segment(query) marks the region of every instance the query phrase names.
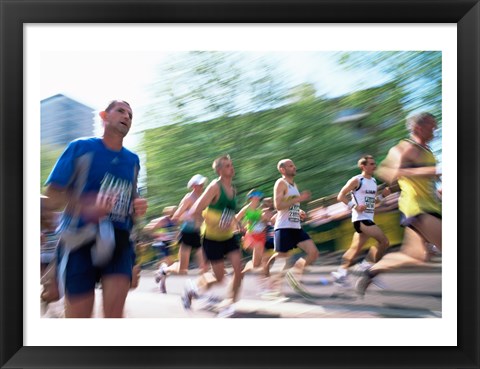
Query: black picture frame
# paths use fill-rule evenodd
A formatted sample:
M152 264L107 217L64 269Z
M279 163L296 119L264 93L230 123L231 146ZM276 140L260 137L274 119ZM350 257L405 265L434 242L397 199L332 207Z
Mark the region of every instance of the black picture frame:
M1 67L0 184L1 203L0 242L1 308L0 365L4 368L252 368L479 368L479 217L479 135L480 7L478 0L390 0L375 1L357 0L295 1L265 0L252 2L227 0L206 0L49 1L45 0L25 1L1 0ZM363 347L109 347L32 347L23 345L24 322L23 317L23 213L25 204L23 198L23 124L23 25L27 23L164 23L172 23L456 23L458 42L458 197L458 345L454 347L408 347L408 336L404 347L381 347L381 332L350 332L358 335ZM296 338L285 332L286 343ZM313 336L323 332L312 332Z

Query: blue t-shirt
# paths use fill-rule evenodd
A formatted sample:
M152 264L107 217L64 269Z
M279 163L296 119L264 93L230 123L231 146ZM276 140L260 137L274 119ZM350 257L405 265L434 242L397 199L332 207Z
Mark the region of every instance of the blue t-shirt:
M137 174L140 168L140 163L137 155L125 148L115 151L107 148L100 137L76 139L69 144L56 163L46 183L61 187L66 188L73 199L77 198L81 201L94 202L106 196L110 196L114 204L109 217L116 229L132 230L133 222L132 216L133 212L132 200L137 191L136 184ZM62 229L72 221L72 210L67 205ZM87 223L80 215L77 227L81 227Z

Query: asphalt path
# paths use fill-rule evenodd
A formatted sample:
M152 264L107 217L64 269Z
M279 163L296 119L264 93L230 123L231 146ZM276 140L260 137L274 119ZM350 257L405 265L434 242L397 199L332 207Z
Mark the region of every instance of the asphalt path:
M267 282L258 272L246 275L242 283L240 298L236 304L232 318L311 318L342 318L346 317L377 318L442 318L441 264L430 264L427 268L404 269L378 276L378 285L371 285L363 297L357 295L354 289L354 284L357 277L351 274L348 286L341 287L333 283L330 274L337 267L331 266L312 266L303 278L302 284L307 293L299 293L290 286L285 278L281 277L278 287L272 292L266 290ZM195 280L199 273L191 270L187 276L169 275L166 281L167 293L163 295L154 281L154 270L143 270L138 288L130 292L126 305L126 317L134 318L139 317L190 317L194 318L215 317L220 310L221 302L226 296L231 275L227 275L222 285L214 287L197 300L194 299L190 310L185 310L181 301L187 279Z
M336 263L323 259L322 264L311 266L301 280L306 293L299 293L290 286L285 277L280 277L273 291L267 291L268 283L259 273L248 273L242 282L239 302L235 304L232 318L442 318L442 284L441 261L433 262L422 268L410 268L382 274L377 278L379 286L371 285L363 297L356 294L354 287L356 276L350 274L348 286L341 287L333 283L330 273L336 269ZM154 277L154 269L142 269L139 287L130 291L126 301L125 318L216 318L221 310L223 300L227 295L228 285L231 280L231 271L228 267L224 283L211 289L199 299L194 299L191 309L184 309L181 298L188 279L194 280L199 277L198 270L190 270L188 275L169 275L166 282L167 294L161 294ZM44 317L62 317L62 301L43 308ZM95 317L101 317L101 297L97 296L95 308ZM97 288L96 294L101 295L101 289Z

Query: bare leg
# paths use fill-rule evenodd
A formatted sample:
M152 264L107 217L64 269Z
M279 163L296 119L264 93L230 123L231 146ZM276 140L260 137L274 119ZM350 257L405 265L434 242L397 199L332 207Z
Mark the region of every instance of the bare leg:
M269 260L270 265L274 265L271 268L271 272L269 275L269 286L272 291L280 295L281 293L281 289L283 282L283 277L286 271L287 260L290 256L288 252L287 253L279 252L275 252Z
M304 251L307 255L305 259L301 258L295 263L294 267L298 273L303 273L305 267L315 262L319 255L318 250L314 242L310 239L298 243L298 247Z
M102 277L103 306L105 318L122 318L125 302L130 285L130 279L125 275L107 275Z
M274 264L277 257L285 257L287 256L282 256L283 253L276 252L274 251L273 253L268 259L264 265L264 273L267 278L270 274L270 270L273 264Z
M202 274L196 284L198 289L201 291L210 289L214 285L222 282L225 275L225 270L223 258L222 260L210 261L212 269L212 273L209 272Z
M368 238L373 237L377 242L376 246L371 246L368 254L366 258L369 261L374 263L379 261L383 256L389 246L389 240L380 228L376 225L368 226L361 224L359 229L362 231L362 235L365 234Z
M188 272L188 267L190 258L191 248L191 247L186 245L182 242L179 247L178 258L179 261L174 263L166 269L166 272L170 272L176 274L187 274Z
M241 256L240 251L233 251L229 253L228 252L227 256L232 266L234 275L231 290L231 298L233 302L237 301L241 283L242 279L241 266Z
M355 232L352 238L352 242L349 248L342 257L342 262L340 267L346 270L353 264L353 262L358 255L370 236L364 233Z
M441 251L442 249L442 220L436 217L429 214L423 214L419 216L413 225L417 231L421 234L426 241L434 245Z
M374 275L389 270L405 266L412 266L423 265L428 259L428 251L426 247L426 241L432 243L441 250L442 246L441 229L442 220L428 214L421 214L412 224L413 228L408 227L405 230L402 246L399 252L388 254L372 267L369 271Z
M91 318L92 316L94 301L94 292L93 290L83 295L77 296L69 296L67 293L65 300L65 318Z
M196 252L196 257L198 266L202 273L204 273L208 271L208 263L206 262L203 250L203 248L199 248Z
M252 246L253 250L252 259L246 263L245 267L242 271L242 275L262 265L262 259L264 251L264 244L262 243L257 243Z

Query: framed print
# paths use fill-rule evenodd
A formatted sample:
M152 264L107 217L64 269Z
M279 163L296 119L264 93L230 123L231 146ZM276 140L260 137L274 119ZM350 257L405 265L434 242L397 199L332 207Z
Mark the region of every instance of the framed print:
M2 368L35 367L42 368L67 367L86 368L112 367L131 368L267 368L271 367L292 368L479 368L479 322L478 169L480 61L480 5L477 0L456 1L452 0L407 1L389 0L374 2L360 0L300 2L275 0L251 2L221 1L100 1L24 2L1 0L1 162L1 224L1 330L0 363ZM444 148L454 152L456 160L445 161L456 183L446 185L456 218L446 223L442 233L459 245L449 262L453 267L443 269L442 282L457 281L443 305L453 305L452 309L438 319L340 319L332 321L317 319L260 319L256 325L248 318L235 320L192 319L188 338L179 331L172 333L171 341L155 340L156 335L168 334L183 323L159 319L140 320L92 319L88 321L52 319L33 326L31 310L31 270L27 268L36 229L28 221L39 210L38 193L31 192L32 173L37 173L39 168L28 163L35 146L30 139L39 135L37 106L30 101L37 101L40 65L37 51L54 52L57 47L31 48L47 39L73 55L78 51L102 53L112 46L108 43L95 43L95 37L107 40L102 30L129 43L124 50L138 52L135 43L154 46L161 41L157 33L137 33L138 29L153 30L163 24L172 49L181 40L215 39L227 36L225 50L254 48L270 50L279 42L292 42L289 32L312 43L328 42L315 34L315 27L336 27L338 34L330 28L329 43L360 37L360 28L398 26L406 31L396 33L386 50L394 50L399 41L420 46L408 26L417 31L419 40L423 31L442 33L440 26L445 25L456 30L456 57L444 64L444 97L450 93L444 121L449 118L458 124L445 140ZM334 331L344 331L354 343L343 344ZM187 49L217 50L216 46L188 44ZM70 38L68 31L55 33L55 27L60 30L77 26L77 36ZM65 63L64 69L75 75L82 66ZM423 339L426 329L437 336L433 339ZM370 41L380 43L380 37L372 31ZM276 32L270 39L262 34L270 29ZM92 85L92 90L102 88L100 77L97 86ZM445 36L436 46L450 41ZM244 326L253 332L244 335ZM313 30L309 36L305 36L305 29ZM32 30L40 30L35 39Z

